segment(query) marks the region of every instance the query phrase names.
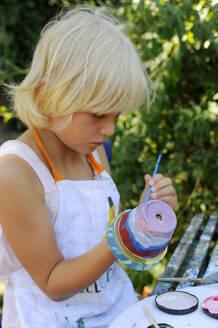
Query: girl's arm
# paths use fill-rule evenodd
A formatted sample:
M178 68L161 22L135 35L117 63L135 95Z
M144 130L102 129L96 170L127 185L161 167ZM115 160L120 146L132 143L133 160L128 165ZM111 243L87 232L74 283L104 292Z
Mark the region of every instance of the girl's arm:
M57 245L56 238L52 222L49 214L44 202L43 188L32 168L23 160L13 155L6 155L0 159L0 223L6 238L12 248L14 253L35 282L44 293L53 300L60 301L69 298L95 281L115 260L115 259L108 247L106 239L88 252L78 257L65 260Z

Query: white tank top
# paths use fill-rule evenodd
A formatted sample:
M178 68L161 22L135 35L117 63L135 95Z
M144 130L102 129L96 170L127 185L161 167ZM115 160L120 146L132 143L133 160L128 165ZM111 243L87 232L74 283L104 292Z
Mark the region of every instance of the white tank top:
M0 225L0 280L6 280L5 285L2 328L106 328L120 313L137 300L132 284L124 270L116 263L109 267L103 275L87 288L69 299L59 302L52 301L43 293L17 259L4 236ZM20 141L9 141L0 146L0 155L13 154L22 158L33 168L44 188L45 202L53 222L58 246L66 259L81 255L101 242L105 234L110 211L109 198L114 202L116 216L118 214L119 202L119 194L113 181L105 170L100 174L95 173L94 179L83 181L63 180L56 182L47 168L32 149Z

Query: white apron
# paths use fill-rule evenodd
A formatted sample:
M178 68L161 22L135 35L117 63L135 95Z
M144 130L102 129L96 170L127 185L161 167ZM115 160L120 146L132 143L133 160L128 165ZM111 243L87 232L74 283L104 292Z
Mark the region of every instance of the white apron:
M124 270L116 263L109 267L103 275L94 283L76 295L66 300L59 302L52 301L40 290L16 258L6 240L0 226L0 280L6 279L3 312L3 328L105 328L127 307L137 301L132 284ZM95 173L94 180L79 181L65 180L55 182L51 174L31 148L18 141L8 141L0 147L0 156L11 153L19 156L29 163L35 171L44 188L46 205L50 213L53 223L59 248L66 259L83 254L101 242L105 234L110 211L109 196L112 200L115 207L115 212L117 216L119 204L119 194L111 177L104 171L99 175Z

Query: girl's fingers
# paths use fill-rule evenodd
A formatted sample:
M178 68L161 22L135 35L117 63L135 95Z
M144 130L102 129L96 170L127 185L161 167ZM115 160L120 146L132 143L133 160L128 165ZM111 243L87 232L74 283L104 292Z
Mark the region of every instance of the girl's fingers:
M157 174L153 177L150 179L149 183L152 187L154 185L159 181L164 178L162 174L159 173Z
M175 195L175 188L174 190L173 186L168 186L166 187L165 187L156 191L151 191L151 196L154 197L158 198L170 195L173 196Z
M145 200L148 190L149 186L149 182L151 178L151 176L147 174L145 176L144 174L145 186L145 187L142 193L141 194L139 201L139 203L145 202L143 201Z
M172 180L171 179L167 177L163 177L163 175L162 174L158 174L151 178L149 182L151 186L151 192L150 199L153 200L157 200L157 199L161 200L165 202L173 208L176 207L177 203L177 197L176 192L172 184Z
M151 176L147 174L144 176L144 178L146 185L149 184L150 179L151 181Z
M164 177L162 178L157 180L152 184L151 189L154 193L155 192L163 188L170 186L172 186L172 181L171 179L167 177L165 179ZM150 182L151 184L151 181Z
M145 188L142 193L140 199L140 203L145 200L146 195L148 190L148 186L151 186L151 189L150 200L156 200L158 199L163 201L173 208L175 208L177 204L177 197L176 192L172 184L172 180L168 177L164 177L162 174L158 173L153 177L146 175L144 176L145 182L146 183Z

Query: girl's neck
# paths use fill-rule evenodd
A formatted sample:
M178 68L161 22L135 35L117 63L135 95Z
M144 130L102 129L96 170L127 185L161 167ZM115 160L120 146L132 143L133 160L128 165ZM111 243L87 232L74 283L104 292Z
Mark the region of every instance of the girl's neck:
M46 130L36 130L46 151L48 155L56 170L61 174L64 179L81 180L89 180L93 179L93 171L88 162L86 156L75 151L66 146L63 142L62 143L52 131ZM34 137L32 131L28 130L18 138L18 140L24 142L33 149L46 166L50 169L46 160L38 146Z
M37 132L42 142L52 161L60 161L62 164L64 160L65 161L78 159L84 156L77 152L71 149L64 144L52 131L48 130L37 130Z

